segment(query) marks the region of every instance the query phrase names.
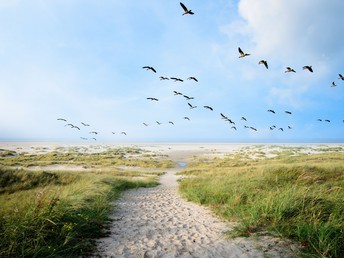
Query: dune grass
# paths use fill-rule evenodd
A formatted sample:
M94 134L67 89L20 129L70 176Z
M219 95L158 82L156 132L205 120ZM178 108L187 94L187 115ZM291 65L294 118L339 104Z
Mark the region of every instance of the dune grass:
M109 221L109 215L113 206L112 202L123 190L140 187L150 187L158 185L157 178L163 172L122 171L116 169L112 164L124 164L130 166L156 167L161 168L170 166L170 162L161 160L157 157L132 157L120 149L120 159L112 151L105 153L65 153L57 152L42 154L20 154L13 152L2 151L0 162L0 257L73 257L90 254L94 251L95 239L105 235ZM14 169L10 166L29 167L33 164L81 164L105 167L111 165L105 172L91 169L80 171L47 171L41 170L35 171L24 169ZM154 159L152 163L148 164L150 159ZM67 159L71 154L74 158Z
M307 257L340 257L344 252L344 154L341 150L329 150L323 149L324 153L318 154L305 154L296 149L282 149L275 152L274 158L250 158L246 151L222 158L195 160L184 174L189 176L184 177L181 181L180 189L183 195L189 200L212 207L216 213L227 219L239 222L235 235L247 236L256 233L266 231L270 233L291 238L299 242L302 247L300 256Z

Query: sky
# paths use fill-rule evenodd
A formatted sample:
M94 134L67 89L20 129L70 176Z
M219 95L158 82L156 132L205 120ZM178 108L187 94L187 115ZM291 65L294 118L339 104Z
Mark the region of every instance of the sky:
M0 141L34 140L41 141L112 141L116 142L131 141L184 141L197 142L210 141L235 142L344 142L344 80L339 79L339 74L344 74L344 0L226 0L182 1L195 15L184 15L179 1L95 0L14 0L10 1L0 0ZM160 80L159 76L180 78L184 81ZM250 55L239 59L238 47ZM268 69L258 62L265 59L268 64ZM312 66L313 72L302 69L305 65ZM156 71L143 69L144 65L153 67ZM291 67L295 72L285 72L287 67ZM197 107L190 110L188 103ZM198 82L187 78L195 77ZM149 96L159 100L151 101ZM174 91L182 93L174 96ZM183 95L193 98L188 100ZM203 107L208 105L212 110Z

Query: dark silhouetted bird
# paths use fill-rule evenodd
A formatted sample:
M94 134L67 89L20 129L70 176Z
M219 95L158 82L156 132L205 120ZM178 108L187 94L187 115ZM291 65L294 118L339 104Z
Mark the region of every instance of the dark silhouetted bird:
M242 58L250 55L251 54L245 53L243 52L239 46L238 48L239 54L240 54L239 58Z
M288 126L288 129L292 129L292 127L290 126Z
M257 131L257 129L253 127L251 127L249 128L255 131Z
M328 119L323 120L326 122L330 122L330 120Z
M204 106L204 108L208 109L212 111L213 111L213 108L209 106Z
M157 121L155 122L159 125L163 124L161 122Z
M248 120L244 117L241 117L241 120L247 121Z
M180 3L181 7L183 8L184 12L182 15L188 14L193 15L194 14L191 10L187 9L187 8L181 1Z
M99 132L93 131L91 132L89 132L89 134L93 134L97 135Z
M176 91L172 91L174 92L174 95L184 95L181 93Z
M157 98L149 97L148 96L147 100L158 101L158 99Z
M339 74L339 78L340 80L344 80L344 76L341 74Z
M186 79L191 80L193 80L197 82L199 81L194 77L189 77Z
M268 65L266 60L260 60L258 64L263 64L266 68L267 69L268 69Z
M197 108L197 106L194 106L190 103L188 103L188 104L191 110L192 109Z
M286 67L286 69L285 73L289 72L293 72L296 73L295 70L290 67Z
M168 122L173 125L175 124L171 121Z
M121 132L121 134L126 135L127 135L126 132Z
M90 126L90 125L82 122L80 123L84 126Z
M178 82L183 82L183 80L179 78L175 77L171 77L169 78L175 81L175 82L180 81Z
M285 111L286 114L293 114L289 111Z
M160 76L160 78L159 76L160 80L169 80L169 78L168 77Z
M235 130L237 130L235 126L230 127Z
M190 100L195 98L194 97L190 97L186 95L184 95L182 96L186 98L186 100Z
M278 128L278 130L284 131L283 128Z
M335 87L338 86L334 83L336 82L332 82L331 87Z
M190 120L190 118L188 117L184 117L185 120Z
M62 118L60 118L56 119L62 121L67 122L67 120Z
M313 72L312 66L310 66L306 65L308 66L303 66L303 70L310 70L308 71Z
M144 122L143 121L143 125L148 126L150 125L148 124Z
M275 111L270 109L268 110L267 111L267 112L271 112L271 113L275 114Z
M316 120L322 122L322 119L318 119Z
M152 72L156 73L156 71L153 67L149 66L143 66L145 67L141 67L144 69L154 71Z

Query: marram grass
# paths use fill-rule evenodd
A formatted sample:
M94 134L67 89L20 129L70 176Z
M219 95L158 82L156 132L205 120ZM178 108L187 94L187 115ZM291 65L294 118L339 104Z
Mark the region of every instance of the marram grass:
M292 156L282 153L273 158L250 159L245 155L238 155L198 162L197 159L190 165L185 177L181 181L180 189L183 195L189 200L210 206L219 214L225 218L239 222L236 235L249 235L258 231L268 230L272 234L277 234L297 240L302 247L300 256L311 257L340 257L344 252L344 153L328 152L320 154L297 154Z
M109 215L112 208L112 203L121 191L132 188L157 186L157 178L161 173L134 171L119 171L114 166L110 166L103 172L98 170L76 171L31 171L23 169L12 169L11 165L25 167L29 164L37 165L38 160L45 165L57 163L61 164L82 163L87 165L91 163L95 166L105 167L113 162L108 157L115 159L116 164L132 166L147 166L141 158L127 157L123 151L115 151L122 154L119 162L113 151L109 153L87 154L83 155L75 154L75 159L69 157L68 153L51 154L53 153L32 155L28 158L25 154L20 154L9 152L0 159L0 257L74 257L91 254L94 250L96 239L103 236L109 222ZM169 166L171 162L155 159L149 166L161 168ZM143 158L144 161L153 157ZM63 162L66 157L68 162Z

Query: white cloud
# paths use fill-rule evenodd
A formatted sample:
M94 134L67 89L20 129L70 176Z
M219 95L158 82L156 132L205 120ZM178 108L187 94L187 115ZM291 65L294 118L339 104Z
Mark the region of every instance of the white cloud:
M344 32L344 20L342 12L344 6L344 2L340 0L325 1L321 0L305 0L301 1L297 0L241 0L238 5L239 13L246 22L246 26L243 26L242 31L248 31L256 45L258 53L270 56L278 56L286 58L292 58L303 57L308 58L325 56L332 57L342 50L342 42L340 39Z

